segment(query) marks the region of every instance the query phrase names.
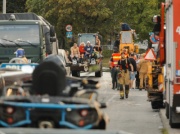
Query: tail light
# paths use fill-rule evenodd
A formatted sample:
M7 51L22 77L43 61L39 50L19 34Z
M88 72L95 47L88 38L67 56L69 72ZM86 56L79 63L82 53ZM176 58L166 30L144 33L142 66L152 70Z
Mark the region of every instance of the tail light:
M7 123L12 124L14 120L13 119L12 117L8 117L7 119Z
M84 110L86 109L82 110L81 109L80 114L83 118L84 117L88 115L88 110Z
M85 124L84 120L80 120L78 124L80 126L84 126Z
M8 107L7 106L6 111L8 114L12 114L14 112L14 108L12 107Z

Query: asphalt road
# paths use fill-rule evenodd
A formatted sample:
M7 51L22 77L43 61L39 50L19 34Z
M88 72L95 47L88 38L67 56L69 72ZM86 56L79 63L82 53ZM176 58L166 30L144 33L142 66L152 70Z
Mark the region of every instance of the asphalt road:
M136 134L161 134L161 130L163 127L163 125L161 121L160 116L158 111L153 111L151 108L150 102L147 101L147 92L143 90L144 91L140 91L136 89L134 89L130 90L129 97L128 99L121 100L120 98L119 91L111 89L111 80L110 73L108 72L104 72L102 78L100 79L101 87L99 90L99 100L108 103L108 107L103 110L109 115L110 119L110 123L107 128L107 130L121 130Z
M150 102L147 101L147 93L145 90L141 91L137 90L139 89L134 89L130 90L129 97L128 99L120 100L120 98L119 91L111 89L112 85L111 84L111 80L110 73L108 72L103 72L103 77L100 78L101 87L99 90L99 100L103 102L107 102L108 106L104 111L108 114L110 118L110 122L107 128L107 130L121 130L132 133L137 134L180 134L180 128L172 129L169 125L169 120L166 118L165 113L165 109L156 110L152 110ZM90 76L94 76L93 72Z

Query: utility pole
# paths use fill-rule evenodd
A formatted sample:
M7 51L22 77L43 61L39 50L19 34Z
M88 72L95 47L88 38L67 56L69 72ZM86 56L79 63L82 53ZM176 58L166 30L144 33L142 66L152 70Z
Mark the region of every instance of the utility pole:
M3 0L3 14L7 13L6 12L6 0Z

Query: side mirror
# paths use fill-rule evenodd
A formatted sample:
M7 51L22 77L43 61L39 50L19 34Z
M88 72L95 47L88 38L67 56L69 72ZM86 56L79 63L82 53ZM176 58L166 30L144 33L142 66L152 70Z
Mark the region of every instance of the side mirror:
M50 26L50 37L54 37L55 35L55 31L54 26Z
M50 42L56 42L56 38L54 37L50 37Z

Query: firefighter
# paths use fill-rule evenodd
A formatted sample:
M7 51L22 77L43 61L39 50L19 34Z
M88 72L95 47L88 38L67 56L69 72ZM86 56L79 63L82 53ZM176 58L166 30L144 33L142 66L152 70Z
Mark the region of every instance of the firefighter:
M113 51L115 52L113 53L111 58L110 61L110 68L111 72L112 84L112 89L116 89L117 87L117 68L115 67L119 64L117 64L120 59L120 53L117 52L117 51Z
M144 59L145 54L141 54L141 58L138 64L137 63L137 67L139 71L139 77L140 81L139 90L142 91L140 90L144 89L144 85L146 77L147 77L148 67L148 61Z
M124 99L124 86L125 88L125 97L128 98L129 90L129 84L130 76L129 72L130 73L128 68L131 67L131 73L134 73L134 69L128 58L125 57L125 53L121 53L121 58L118 62L119 68L118 78L118 82L120 90L120 99Z

